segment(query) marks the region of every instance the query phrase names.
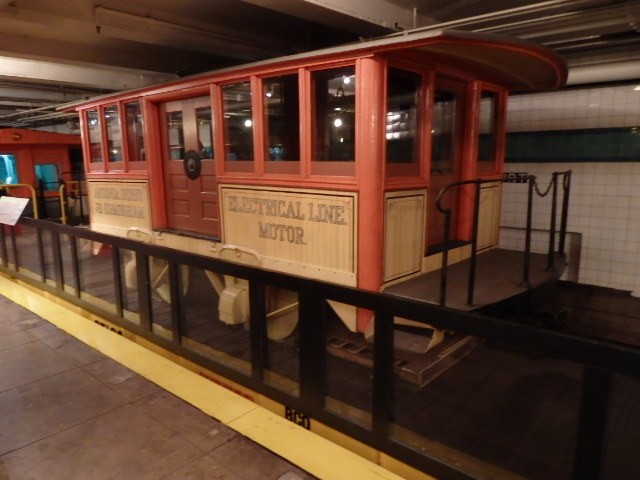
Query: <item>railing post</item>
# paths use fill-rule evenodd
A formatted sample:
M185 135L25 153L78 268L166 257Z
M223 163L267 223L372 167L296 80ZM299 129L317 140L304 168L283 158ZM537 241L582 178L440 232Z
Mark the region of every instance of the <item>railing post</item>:
M547 271L554 271L555 238L557 209L557 194L558 172L553 172L552 177L552 197L551 212L550 227L548 251L547 262Z
M44 254L44 245L42 235L42 229L38 226L36 229L38 255L38 259L40 266L40 270L41 282L44 283L46 282L46 266Z
M303 287L298 291L299 307L299 345L300 383L300 400L308 415L324 409L324 399L326 388L326 350L325 341L326 337L325 324L325 311L327 303L322 296L308 287Z
M14 271L17 272L19 271L19 261L17 244L16 235L16 226L11 226L11 243L12 253L14 261Z
M394 343L393 314L388 308L376 309L374 321L375 334L374 339L373 378L373 415L372 430L379 440L383 440L389 435L389 426L393 413L393 406L394 376L393 367Z
M114 282L116 311L119 317L123 317L123 286L121 270L121 253L119 248L114 246L112 249L112 265Z
M183 317L182 279L181 276L179 266L175 261L168 261L168 271L171 305L171 331L173 344L181 344L182 335Z
M611 384L611 372L595 367L585 366L583 375L581 400L578 421L578 426L574 456L573 475L573 480L597 480L600 476L604 444L604 439L608 409L608 403Z
M481 181L478 179L475 183L475 190L474 207L473 220L472 235L471 252L469 274L468 284L467 301L468 305L473 306L475 282L477 243L477 237L479 217L479 207L480 197Z
M444 236L442 258L442 265L441 269L440 286L439 305L444 307L446 303L447 277L448 263L449 237L451 210L447 208L444 213L445 217Z
M265 286L261 283L249 280L249 311L250 331L251 353L251 367L252 377L257 381L262 381L264 376L264 369L269 368L268 364L267 345L267 330L266 309Z
M561 216L561 222L560 233L559 246L558 250L561 254L565 254L565 245L567 230L569 200L571 177L571 170L564 172L563 181L563 200Z
M51 238L51 244L53 260L55 282L56 284L56 289L60 292L64 291L64 275L61 246L60 235L57 231L50 230Z
M72 268L74 273L74 278L75 282L74 286L77 298L81 298L81 287L82 289L80 274L80 264L78 256L78 244L76 236L70 235L69 237L71 253Z
M151 293L151 287L149 271L149 257L139 250L135 251L136 270L138 294L140 321L140 326L143 332L146 334L151 331L152 326Z
M78 194L77 192L78 197L80 214L80 225L84 224L84 216L83 201L82 184L82 180L78 180L77 184L78 186Z
M1 263L4 268L7 268L8 264L8 255L6 243L6 228L7 228L4 224L0 224L0 257Z
M527 223L525 235L525 250L523 268L523 278L521 283L521 287L526 288L530 288L531 286L529 281L530 261L531 244L532 222L532 214L533 194L536 177L531 174L528 179L528 190L527 213Z

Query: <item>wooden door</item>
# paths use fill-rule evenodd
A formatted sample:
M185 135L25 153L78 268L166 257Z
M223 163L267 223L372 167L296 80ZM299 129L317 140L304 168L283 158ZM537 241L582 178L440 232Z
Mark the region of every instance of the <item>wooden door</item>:
M436 209L436 200L439 191L449 185L460 180L461 176L461 165L463 134L463 120L465 97L465 83L450 79L436 78L432 119L430 184L428 199L428 216L426 237L428 253L437 251L444 240L445 215ZM447 192L441 203L444 208L448 208L452 210L449 238L452 243L456 241L460 190L452 189Z
M167 226L172 229L195 232L216 237L220 236L219 213L219 206L213 146L212 113L210 96L203 96L164 103L160 105L160 123L162 132L164 173L167 209Z

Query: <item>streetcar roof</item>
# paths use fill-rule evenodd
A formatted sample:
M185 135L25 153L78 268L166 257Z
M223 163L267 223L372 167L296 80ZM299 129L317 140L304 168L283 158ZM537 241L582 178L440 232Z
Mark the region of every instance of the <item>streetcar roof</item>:
M280 64L298 63L313 59L320 61L342 54L369 54L404 50L424 52L445 63L464 67L478 74L484 79L501 83L512 91L548 90L559 88L566 82L567 70L565 62L549 48L530 42L503 36L452 30L418 29L396 33L375 39L358 42L219 69L180 78L169 82L112 93L77 102L71 102L59 108L69 110L100 102L101 100L124 96L128 97L154 90L160 87L177 87L188 81L202 80L239 70L250 70L265 67L276 67Z

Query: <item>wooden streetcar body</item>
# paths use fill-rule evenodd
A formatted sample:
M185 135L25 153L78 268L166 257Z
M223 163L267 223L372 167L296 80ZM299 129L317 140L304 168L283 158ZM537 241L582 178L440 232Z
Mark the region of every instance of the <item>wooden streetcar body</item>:
M395 284L438 268L435 252L442 241L442 225L435 206L437 190L455 181L503 178L506 101L509 90L557 89L567 79L564 63L550 51L530 44L489 36L447 31L415 31L335 48L216 71L158 86L98 98L79 104L92 228L105 233L126 236L173 248L379 292ZM466 186L448 200L456 206L451 238L462 242L448 253L452 262L466 258L473 220L473 192ZM485 250L497 245L501 187L499 183L482 186L478 245ZM236 279L209 279L220 296L220 314L231 324L247 319L241 304L246 293ZM364 333L371 329L371 316L337 303L334 308L349 330Z

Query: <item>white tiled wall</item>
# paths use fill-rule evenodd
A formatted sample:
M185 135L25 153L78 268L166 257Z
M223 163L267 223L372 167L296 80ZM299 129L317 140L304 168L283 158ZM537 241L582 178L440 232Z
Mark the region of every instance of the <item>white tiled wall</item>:
M639 162L595 163L507 163L504 171L529 173L537 176L541 189L546 187L553 171L573 170L568 230L582 234L579 282L632 291L634 295L640 296L640 152L633 152ZM508 131L524 131L632 126L640 127L640 90L631 85L519 96L511 98L508 114ZM506 184L504 189L501 224L511 226L525 226L522 212L526 211L526 185ZM534 228L549 229L549 202L536 196L534 206ZM517 241L508 231L501 238L502 245L508 247ZM544 247L533 245L539 250Z

